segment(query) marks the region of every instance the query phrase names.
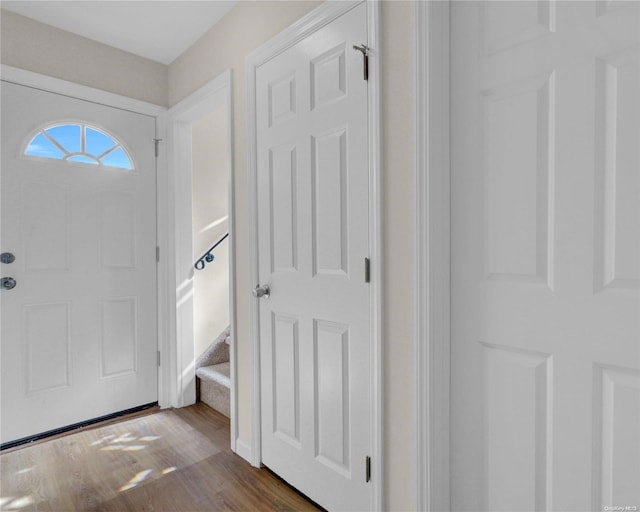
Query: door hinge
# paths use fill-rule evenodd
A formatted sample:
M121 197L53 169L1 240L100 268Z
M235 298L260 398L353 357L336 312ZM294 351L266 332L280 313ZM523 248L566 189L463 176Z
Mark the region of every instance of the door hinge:
M161 365L161 352L159 351L157 351L157 366L160 367Z
M154 138L153 141L154 141L155 151L155 157L157 158L159 155L159 144L163 139Z
M365 472L366 482L368 483L371 479L371 458L370 456L366 456L365 465Z
M361 52L363 55L363 77L366 82L368 79L368 56L370 48L365 45L354 45L353 48L354 49Z
M156 262L159 262L160 260L160 250L159 246L156 246Z
M365 283L370 283L370 260L369 258L365 258L364 264L365 276Z

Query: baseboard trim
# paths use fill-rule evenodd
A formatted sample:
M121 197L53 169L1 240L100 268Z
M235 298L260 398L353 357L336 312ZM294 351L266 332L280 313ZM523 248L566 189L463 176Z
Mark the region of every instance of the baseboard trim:
M137 413L158 406L158 401L154 402L102 416L44 432L12 441L7 442L0 445L0 451L16 447L62 434L66 433L100 423L115 419L120 417Z
M252 463L252 450L250 445L243 441L237 438L235 442L235 453L247 461L247 462Z

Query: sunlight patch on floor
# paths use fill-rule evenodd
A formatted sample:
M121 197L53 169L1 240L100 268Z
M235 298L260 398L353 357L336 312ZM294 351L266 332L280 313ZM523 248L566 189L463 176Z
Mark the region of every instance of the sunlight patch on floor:
M159 510L217 510L221 500L214 488L210 502L199 502L202 495L193 496L193 479L200 479L199 468L195 474L191 470L205 460L200 469L211 472L212 478L242 486L245 474L240 479L234 470L228 474L228 464L235 468L235 463L223 455L220 459L212 457L218 454L230 454L226 439L223 446L217 446L222 429L229 429L228 421L223 421L207 407L201 404L179 411L169 410L93 429L87 429L20 450L2 453L0 459L2 486L0 494L0 512L23 512L39 510L71 511L108 509L117 511L150 509ZM248 480L260 482L251 470L242 463ZM199 506L175 507L176 499L192 504L197 501ZM254 498L245 496L240 489L241 503L248 505ZM159 489L172 489L171 493L158 492ZM244 506L236 510L253 510L248 506Z
M115 439L113 439L110 443L110 444L114 444L119 443L128 442L136 440L137 438L128 433L121 435Z
M115 444L100 448L102 452L103 451L137 451L145 449L147 445L127 445Z
M0 510L6 511L19 510L23 508L33 504L34 501L31 495L18 498L6 497L8 498L0 498Z
M145 449L147 445L141 444L125 444L135 442L133 441L148 443L159 439L163 436L149 435L138 437L133 436L130 432L117 437L113 435L104 437L100 440L92 442L90 446L97 446L104 443L105 441L109 441L109 444L100 448L101 451L139 451Z
M146 442L154 441L161 438L161 436L155 436L150 435L150 436L139 437L139 441Z
M135 487L142 482L148 478L148 477L153 471L152 469L148 469L140 472L135 475L130 481L119 489L119 492L123 492L130 489Z
M103 443L108 441L116 437L116 436L112 434L110 435L105 436L101 439L97 440L92 443L91 442L91 446L96 446Z

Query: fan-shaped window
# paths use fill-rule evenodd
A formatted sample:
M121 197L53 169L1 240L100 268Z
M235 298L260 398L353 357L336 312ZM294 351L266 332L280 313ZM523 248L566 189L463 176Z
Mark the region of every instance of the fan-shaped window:
M114 138L98 128L83 124L63 124L51 126L40 131L32 138L25 151L25 155L100 166L112 167L130 170L134 169L131 159L121 144Z

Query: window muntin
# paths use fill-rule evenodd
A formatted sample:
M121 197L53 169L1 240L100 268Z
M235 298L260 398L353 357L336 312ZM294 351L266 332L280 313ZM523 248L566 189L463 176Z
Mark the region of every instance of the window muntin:
M95 127L81 123L68 123L52 125L41 130L32 138L25 151L25 155L66 161L97 166L134 170L132 161L124 147L114 137Z

